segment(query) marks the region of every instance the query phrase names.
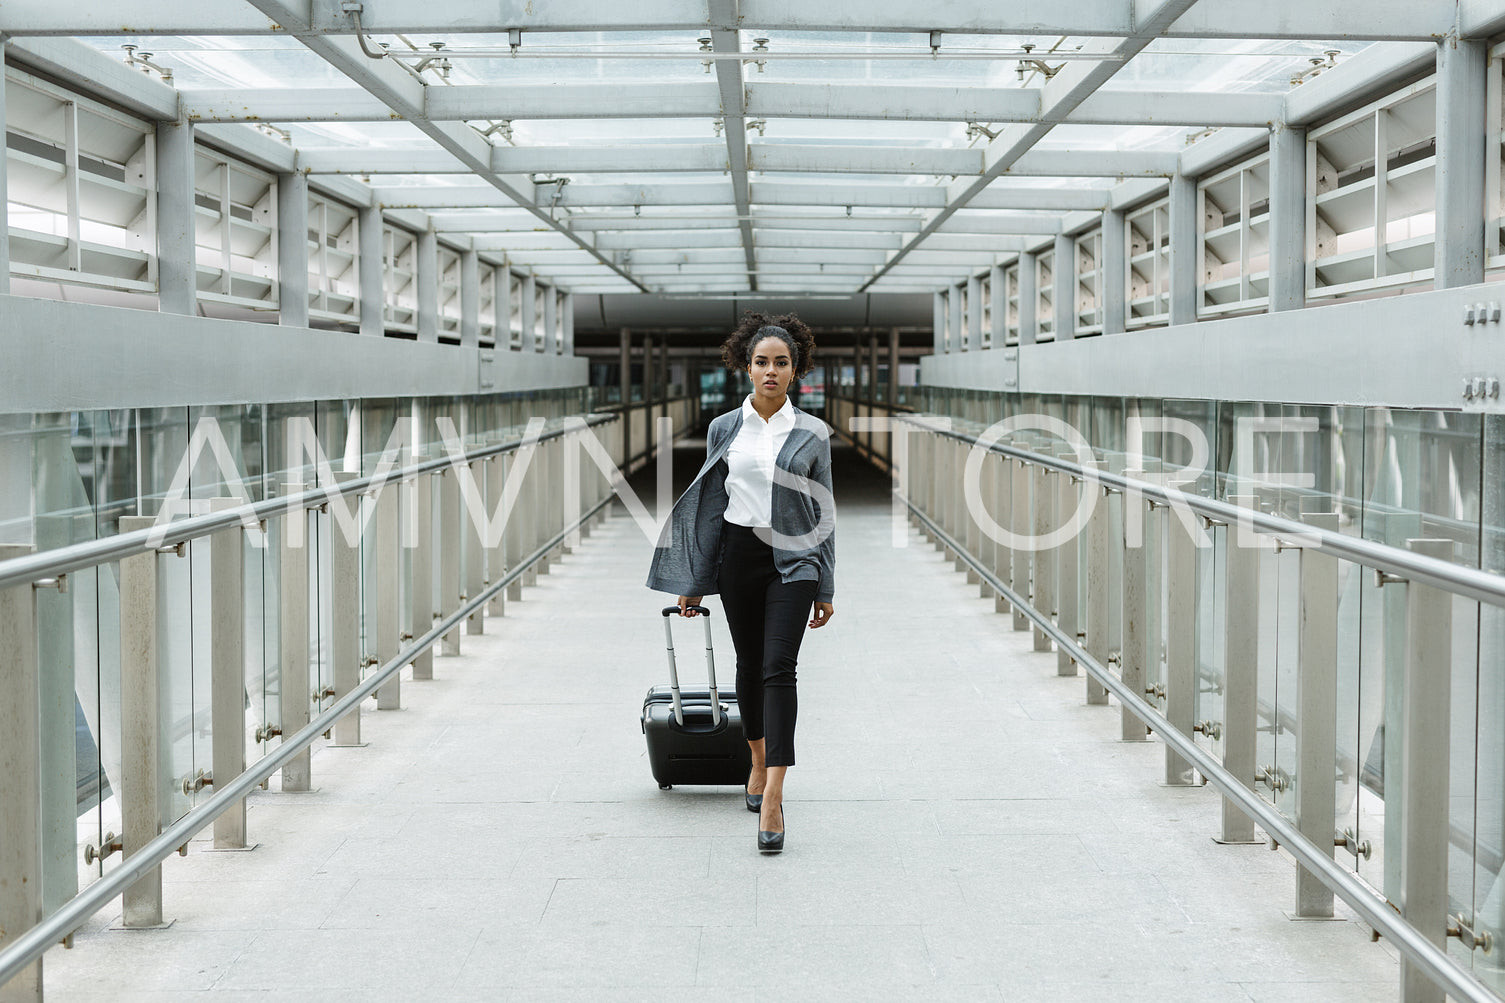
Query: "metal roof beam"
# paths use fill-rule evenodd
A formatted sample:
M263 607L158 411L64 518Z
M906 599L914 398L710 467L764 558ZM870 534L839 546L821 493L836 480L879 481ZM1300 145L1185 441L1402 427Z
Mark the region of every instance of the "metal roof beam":
M742 61L721 59L714 63L725 142L726 166L732 185L733 203L739 219L739 230L748 268L754 265L754 234L747 218L750 214L746 101ZM713 28L710 33L714 51L719 54L741 53L738 14L739 0L707 0L708 11Z
M1061 216L1039 213L987 212L964 211L953 215L940 229L938 233L1052 235L1061 231L1062 220Z

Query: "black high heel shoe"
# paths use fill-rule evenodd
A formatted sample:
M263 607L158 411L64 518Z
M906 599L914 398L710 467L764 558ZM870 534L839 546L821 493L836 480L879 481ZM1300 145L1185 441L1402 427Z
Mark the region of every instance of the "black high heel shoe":
M758 834L758 850L763 853L780 853L784 847L785 835L784 831L774 832L760 830ZM784 820L784 813L780 805L781 822Z
M760 812L763 794L752 794L747 783L744 784L745 802L748 811L756 813Z

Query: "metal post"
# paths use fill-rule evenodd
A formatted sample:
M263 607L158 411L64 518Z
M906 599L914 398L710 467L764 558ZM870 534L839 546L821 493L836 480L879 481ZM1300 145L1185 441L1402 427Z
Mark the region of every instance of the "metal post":
M1449 758L1452 657L1452 596L1440 589L1412 582L1407 585L1406 646L1402 740L1403 891L1402 913L1407 921L1440 948L1446 949L1448 920L1448 859L1450 843L1450 769ZM1401 966L1401 997L1404 1003L1443 1003L1445 993L1402 957ZM1415 553L1441 560L1452 560L1453 542L1445 539L1409 539L1406 546Z
M1189 736L1193 735L1198 680L1196 659L1197 577L1198 562L1196 527L1187 525L1173 514L1166 522L1167 580L1168 589L1166 667L1166 717L1177 730ZM1165 783L1169 786L1190 786L1194 779L1191 765L1167 745L1165 752ZM1181 490L1190 490L1195 483L1191 481L1176 481L1169 486Z
M1224 719L1222 723L1224 767L1245 785L1253 789L1256 768L1260 539L1245 547L1239 539L1243 535L1236 526L1229 526L1225 535L1226 546ZM1222 828L1219 843L1255 843L1253 821L1225 797L1222 801ZM1229 503L1256 510L1258 501L1254 495L1229 496Z
M537 548L552 535L550 531L553 512L552 498L549 488L555 483L553 465L555 439L540 443L534 462L538 465L537 475L535 479L534 536L533 549ZM535 565L537 575L549 574L552 555L552 551L543 553Z
M361 680L361 667L359 628L360 582L359 568L360 556L359 540L348 540L335 521L331 519L329 528L331 563L331 591L330 660L334 700L338 700L356 688ZM361 709L357 707L334 725L331 743L336 746L358 747L364 744L361 739ZM335 472L336 483L343 483L356 478L354 473Z
M963 298L964 284L951 287L949 295L949 314L948 327L950 334L948 350L953 353L968 350L967 337L963 307Z
M484 501L484 490L486 471L489 465L484 459L469 464L476 485L482 488L483 506L481 512L471 512L468 506L462 506L461 528L463 543L464 587L462 598L468 601L482 593L485 576L485 553L482 546L481 527L487 517ZM484 635L484 607L477 607L473 613L466 618L465 631L471 635Z
M1036 343L1038 332L1038 257L1033 251L1020 254L1018 261L1018 344L1023 345Z
M42 858L40 840L40 699L36 595L31 584L0 590L0 692L6 695L0 702L0 803L6 807L0 814L0 904L0 951L7 947L42 919ZM41 1003L43 996L43 961L39 959L0 987L0 1002L9 1003ZM34 550L31 546L0 545L0 561L29 556Z
M621 426L619 433L622 443L618 462L625 476L631 455L631 428L632 422L631 391L631 376L632 356L631 333L630 328L622 327L619 332L619 386L621 409Z
M1329 847L1336 828L1333 780L1337 775L1337 661L1338 559L1304 548L1299 552L1300 561L1296 743L1297 757L1294 782L1298 825L1303 835L1319 847ZM1334 893L1307 871L1297 866L1296 916L1304 918L1331 918L1334 914ZM1304 514L1301 519L1319 530L1338 531L1338 512Z
M529 507L531 503L531 483L536 477L536 472L531 476L525 476L520 486L514 508L504 526L503 540L506 552L506 567L510 570L517 568L526 553L526 533L530 518ZM517 601L522 598L523 578L519 576L510 583L506 589L508 601ZM509 476L517 476L517 453L513 452L507 461ZM624 427L627 420L624 410ZM624 451L628 448L624 443Z
M536 296L537 282L536 277L530 273L522 278L521 305L521 326L520 349L525 354L535 353L538 349L537 340Z
M548 355L558 354L558 308L556 290L550 286L544 286L544 329L543 352Z
M432 628L434 620L434 546L433 496L435 475L423 472L406 484L413 509L410 525L414 535L410 542L410 621L414 640ZM415 655L412 664L412 678L416 681L433 679L433 649L431 645ZM421 451L415 450L412 457L416 461L423 459Z
M1127 293L1126 238L1126 219L1124 211L1109 209L1102 214L1102 259L1099 266L1098 278L1099 292L1103 306L1104 335L1123 333L1126 329Z
M430 227L417 235L415 280L417 308L416 318L417 340L423 342L437 343L439 326L438 311L439 307L438 300L440 279L439 272L437 234Z
M0 200L0 294L8 294L10 290L9 262L8 213L4 200ZM6 88L4 78L4 47L0 45L0 131L4 131L7 120L5 94ZM8 191L8 178L6 158L0 156L0 191Z
M1057 550L1058 578L1056 585L1057 624L1068 637L1080 637L1079 584L1079 534L1073 533L1068 535ZM1057 514L1060 520L1070 519L1079 508L1081 494L1080 481L1072 475L1057 472L1054 476ZM1075 676L1079 670L1076 661L1065 648L1058 647L1057 667L1059 676ZM1075 458L1075 451L1065 450L1067 458Z
M990 452L985 469L985 476L993 483L994 517L1000 528L1012 530L1012 486L1011 471L1012 461L1000 454ZM992 568L999 580L1012 586L1011 571L1011 552L1006 539L999 541L994 551ZM1011 612L1010 601L1000 593L995 599L995 613L1006 614Z
M461 306L460 329L460 341L462 347L475 348L479 346L479 311L480 283L479 254L474 250L464 250L460 256L460 296Z
M900 368L900 331L898 327L894 327L889 330L888 341L888 362L889 366L887 384L887 399L890 405L898 404Z
M1487 43L1482 40L1462 40L1454 33L1441 38L1437 53L1435 199L1435 288L1448 288L1484 282L1485 220L1481 207L1485 204L1486 125L1485 86L1487 75Z
M197 312L196 229L194 127L191 121L181 120L176 122L158 122L156 126L157 216L156 220L159 300L159 310L165 313L192 315Z
M123 858L130 859L160 833L164 815L162 800L166 780L161 753L161 671L157 645L158 620L157 553L149 551L119 560L121 716L121 806ZM161 865L153 868L124 892L122 925L127 928L157 928L163 924ZM150 528L156 523L153 517L127 516L119 520L119 531L124 534Z
M946 326L948 314L947 293L943 291L938 291L933 294L933 354L943 354L946 350Z
M439 512L437 521L439 534L439 613L441 617L448 617L460 608L462 589L460 554L462 530L458 479L460 475L458 467L445 468L439 478ZM460 655L460 626L456 626L443 636L441 650L446 657Z
M948 465L946 485L949 516L948 532L963 550L970 550L966 525L970 522L962 486L962 474L966 446L961 440L953 438L948 440ZM977 584L977 578L960 551L951 555L954 559L953 567L956 571L968 573L968 584Z
M956 476L954 480L954 487L958 513L960 537L968 554L974 557L980 556L982 537L978 521L967 505L963 479L969 450L968 444L960 440L956 440ZM981 595L986 597L986 587L981 585L981 578L976 569L970 562L965 562L966 579L968 584L981 586Z
M277 179L278 275L279 325L305 328L309 327L309 249L306 235L308 231L308 176L300 171L279 173Z
M223 785L244 772L246 761L244 619L244 528L238 524L210 536L211 581L211 694L212 778ZM215 849L247 849L245 800L241 800L216 819L212 826ZM210 501L211 512L236 507L242 503L236 498L217 498Z
M1169 324L1173 326L1195 323L1197 314L1197 266L1198 256L1197 215L1197 191L1195 179L1178 173L1170 179L1169 198L1169 255L1170 259Z
M285 517L279 541L279 609L280 721L284 736L294 735L309 723L311 698L309 664L310 658L309 611L309 549L307 545L308 509L300 508ZM282 768L281 789L285 792L308 792L311 788L311 750L306 748ZM283 484L284 498L303 493L303 482L294 481ZM294 520L301 521L300 533L290 529Z
M1074 339L1076 318L1076 243L1074 238L1064 234L1057 234L1054 243L1052 290L1054 339L1059 342Z
M1124 535L1124 572L1122 586L1122 642L1120 654L1120 675L1124 684L1136 695L1144 695L1148 661L1150 626L1147 622L1148 609L1147 594L1148 580L1147 547L1143 539L1135 546L1128 539L1128 506L1137 505L1141 514L1147 505L1141 495L1127 493L1123 499L1126 515L1122 528ZM1147 733L1143 722L1125 705L1121 710L1121 741L1147 741ZM1143 469L1126 469L1123 476L1132 480L1144 480Z
M500 511L508 470L510 457L506 454L500 454L489 458L486 463L486 495L488 507L493 511ZM495 546L486 551L486 572L485 581L488 586L504 577L507 569L505 539L505 534L498 536ZM488 616L499 617L505 615L506 590L498 590L488 603Z
M1269 226L1269 311L1274 312L1304 308L1306 304L1306 221L1307 151L1306 130L1277 123L1272 126L1270 153Z
M1031 559L1033 567L1033 602L1037 610L1048 619L1055 615L1055 552L1053 548L1045 548L1040 544L1054 525L1055 492L1050 487L1048 469L1042 464L1035 464L1030 471L1031 489L1032 532L1035 540L1035 550ZM1037 626L1033 632L1033 651L1048 652L1052 649L1051 637Z
M575 323L574 312L573 293L562 294L560 307L562 328L562 342L561 351L564 355L573 356L575 347L575 336L574 327Z
M1008 459L1011 500L1011 531L1021 541L1028 537L1032 531L1030 499L1031 476L1030 465L1023 460ZM1031 567L1036 556L1027 548L1017 547L1012 552L1010 587L1022 599L1032 602L1030 587ZM1031 622L1020 608L1013 611L1012 629L1016 631L1028 630ZM1028 448L1024 442L1016 440L1013 444L1020 449Z
M511 344L511 273L505 261L492 269L494 328L494 346L497 351L509 351Z
M546 443L540 441L535 448L528 476L524 483L524 491L518 502L522 507L519 513L522 519L521 547L518 556L519 562L534 552L543 538L541 533L542 519L541 509L547 501L541 488L546 475L543 467L545 459ZM540 572L540 562L536 561L526 567L522 580L524 585L530 587L536 586Z
M1100 665L1107 665L1110 651L1110 585L1108 539L1109 512L1100 495L1088 522L1086 598L1086 650ZM1108 705L1108 691L1089 674L1085 674L1087 705ZM1083 490L1101 492L1105 491L1097 481L1084 481ZM1099 471L1105 465L1099 460L1083 465Z
M398 495L390 486L377 496L375 503L375 535L376 593L375 655L381 665L398 656L401 644L399 592L400 566L400 529ZM401 708L401 674L396 672L377 692L377 710L396 710Z
M1007 305L1006 272L1003 266L995 265L990 269L990 346L998 350L1005 346L1007 335Z
M984 453L982 460L978 485L982 515L996 521L997 499L997 480L992 476L991 461L993 454ZM978 540L975 555L984 569L991 570L996 566L998 542L992 533L983 531L978 519L973 519L974 525L978 525ZM980 582L979 594L981 598L996 597L997 593L983 578Z
M359 208L358 219L358 276L360 331L362 335L381 337L385 332L384 264L383 259L384 240L382 211L378 204Z
M966 334L968 351L982 351L982 281L980 276L969 277L967 285L968 295L967 299L968 313L966 320L967 330Z

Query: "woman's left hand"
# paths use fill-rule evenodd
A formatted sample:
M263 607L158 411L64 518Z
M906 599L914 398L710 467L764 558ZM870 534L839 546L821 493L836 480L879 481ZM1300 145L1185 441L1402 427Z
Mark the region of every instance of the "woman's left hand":
M834 614L834 609L832 604L828 602L816 602L814 605L814 618L809 622L808 627L814 629L822 626L826 624Z

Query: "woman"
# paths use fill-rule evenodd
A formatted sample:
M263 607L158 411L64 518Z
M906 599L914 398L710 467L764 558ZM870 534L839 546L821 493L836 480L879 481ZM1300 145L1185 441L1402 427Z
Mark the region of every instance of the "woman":
M834 613L834 510L827 425L795 407L788 399L789 383L811 370L815 345L808 327L791 315L771 319L751 312L721 346L726 367L747 371L754 388L739 408L716 417L709 426L707 459L696 479L676 503L655 551L648 587L677 594L682 616L691 616L705 594L719 594L737 654L736 692L753 765L744 793L748 810L759 812L758 850L779 853L784 845L783 795L785 771L795 763L796 663L804 628L823 627Z

